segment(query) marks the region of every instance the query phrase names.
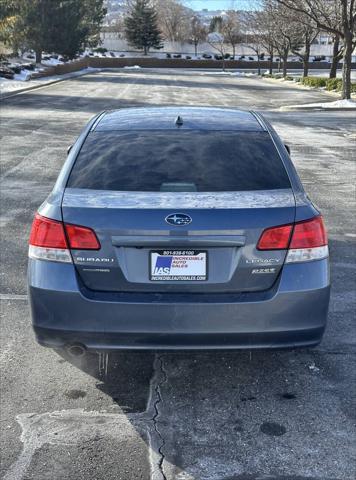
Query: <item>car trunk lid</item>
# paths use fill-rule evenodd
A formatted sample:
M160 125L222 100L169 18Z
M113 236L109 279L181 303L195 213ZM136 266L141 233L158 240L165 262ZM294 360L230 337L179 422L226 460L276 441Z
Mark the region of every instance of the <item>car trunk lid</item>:
M62 208L64 222L89 227L94 230L101 244L100 250L71 250L73 258L80 279L87 288L98 291L127 292L156 292L199 293L260 291L271 288L279 274L284 262L286 250L260 251L255 247L264 229L271 227L295 222L295 201L292 189L208 193L202 192L124 192L68 188L64 192ZM150 265L152 252L205 252L207 263L207 275L205 280L169 280L155 281L150 278ZM176 213L182 213L191 217L191 223L184 225L170 225L165 218Z

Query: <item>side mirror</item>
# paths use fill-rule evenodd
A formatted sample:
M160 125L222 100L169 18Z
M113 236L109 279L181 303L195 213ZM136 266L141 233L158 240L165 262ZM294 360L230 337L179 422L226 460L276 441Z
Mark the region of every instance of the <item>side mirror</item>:
M289 145L285 144L285 147L289 155L291 154L291 151Z
M74 145L70 145L67 149L67 156L69 154L73 146Z

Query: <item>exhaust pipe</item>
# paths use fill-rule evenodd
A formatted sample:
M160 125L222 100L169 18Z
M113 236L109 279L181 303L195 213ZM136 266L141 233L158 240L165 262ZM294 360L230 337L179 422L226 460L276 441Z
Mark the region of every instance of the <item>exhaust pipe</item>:
M74 357L78 358L84 356L86 353L86 348L84 345L80 344L73 344L69 346L68 346L66 350L68 354L72 357Z

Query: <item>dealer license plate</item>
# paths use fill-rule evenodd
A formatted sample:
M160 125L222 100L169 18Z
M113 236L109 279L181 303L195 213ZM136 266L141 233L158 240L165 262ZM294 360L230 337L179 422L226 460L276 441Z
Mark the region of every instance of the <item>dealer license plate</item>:
M207 280L207 252L199 250L159 250L150 252L150 281L203 281Z

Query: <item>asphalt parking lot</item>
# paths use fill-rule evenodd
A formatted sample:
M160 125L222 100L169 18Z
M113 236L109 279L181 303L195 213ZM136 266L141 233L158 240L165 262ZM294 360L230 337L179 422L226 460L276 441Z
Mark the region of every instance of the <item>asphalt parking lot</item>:
M355 183L356 112L280 111L280 106L334 100L330 95L281 83L214 73L171 71L121 70L87 75L14 96L3 101L1 112L1 372L1 476L4 480L131 479L176 480L354 479L356 475L356 370ZM291 148L293 159L308 193L323 212L329 232L331 256L332 294L328 327L323 341L317 348L308 350L189 353L131 353L94 356L74 361L36 345L31 329L26 293L27 240L34 211L50 191L65 158L67 149L90 117L101 110L124 107L172 104L253 108L264 113Z

